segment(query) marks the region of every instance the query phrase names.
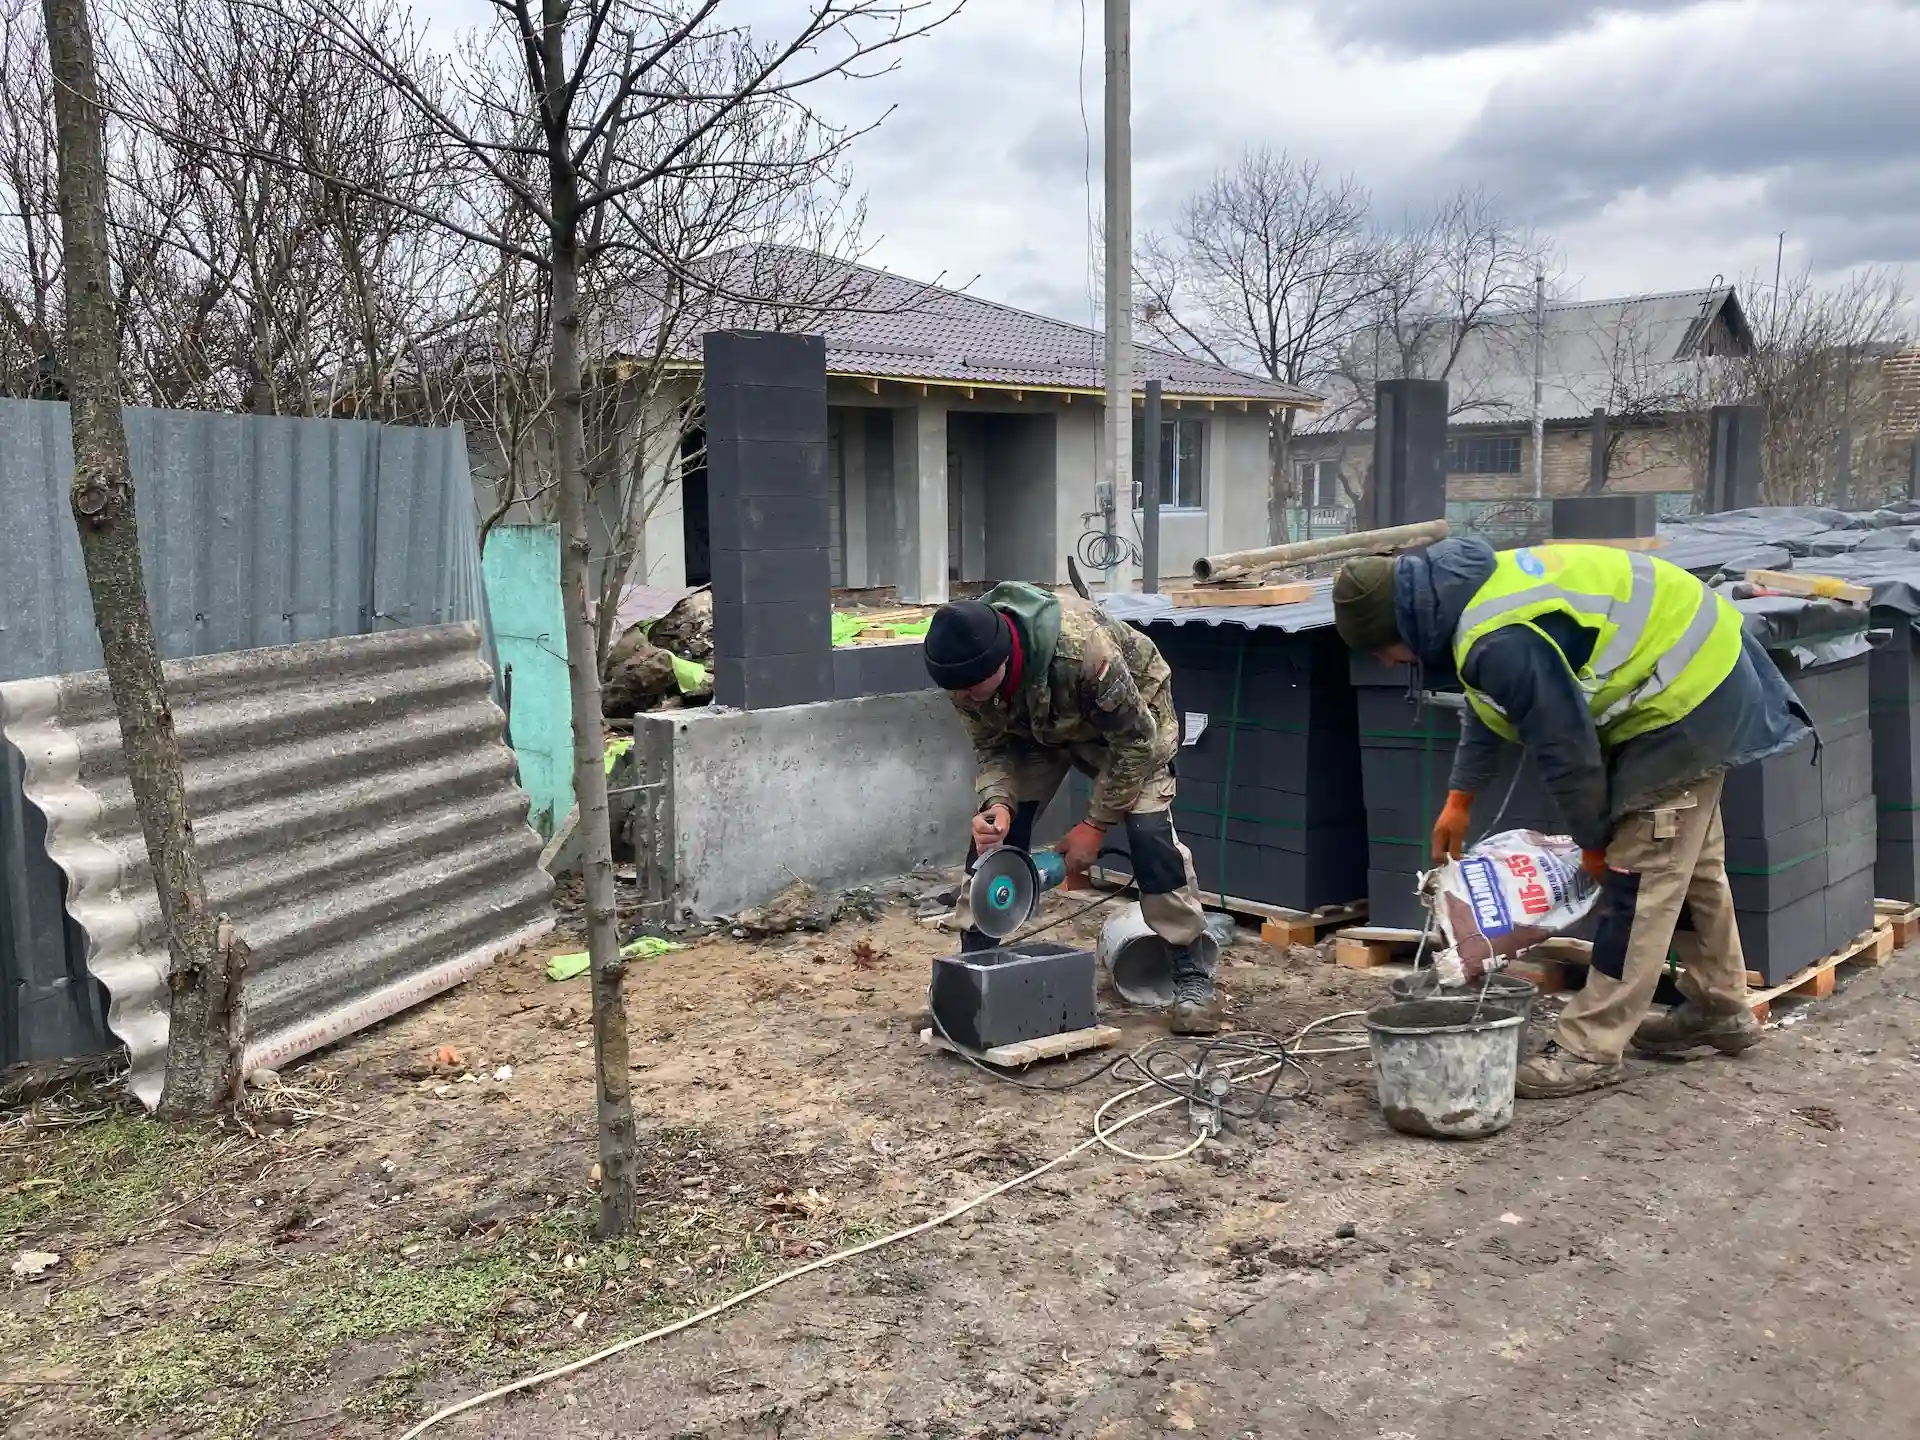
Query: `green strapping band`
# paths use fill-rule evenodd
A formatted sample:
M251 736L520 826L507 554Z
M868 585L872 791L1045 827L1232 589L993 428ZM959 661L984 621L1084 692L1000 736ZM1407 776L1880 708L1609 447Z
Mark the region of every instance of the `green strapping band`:
M1774 866L1766 868L1752 868L1729 866L1724 867L1728 874L1749 877L1767 877L1783 873L1809 861L1827 855L1831 847L1824 846L1815 850L1793 857Z

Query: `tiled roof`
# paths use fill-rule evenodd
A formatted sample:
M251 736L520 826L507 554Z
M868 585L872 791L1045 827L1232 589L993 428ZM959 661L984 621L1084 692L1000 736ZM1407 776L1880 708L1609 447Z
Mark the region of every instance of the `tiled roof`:
M1100 332L882 270L796 249L761 245L721 258L727 271L742 278L724 287L740 298L716 302L702 330L763 327L821 333L826 340L828 373L840 376L1099 394L1104 388L1103 338ZM1134 350L1134 384L1158 378L1169 398L1220 399L1304 407L1317 406L1320 398L1303 389L1136 343ZM648 330L640 323L629 343L644 351ZM763 294L785 297L770 303L744 298Z

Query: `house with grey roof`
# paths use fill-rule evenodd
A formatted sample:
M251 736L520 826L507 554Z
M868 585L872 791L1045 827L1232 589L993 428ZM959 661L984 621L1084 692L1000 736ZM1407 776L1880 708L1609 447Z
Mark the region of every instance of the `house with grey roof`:
M668 346L642 320L613 348L630 356L670 349L690 395L697 392L701 333L732 328L799 330L824 335L828 375L832 574L838 587L895 587L902 600L927 602L1002 579L1064 584L1067 558L1100 523L1098 494L1105 383L1102 333L952 289L810 252L756 247L740 253L695 324L683 324ZM1148 346L1134 346L1134 385L1157 378L1163 386L1161 544L1164 575L1185 574L1200 554L1264 542L1268 527L1271 416L1283 408L1311 409L1317 397L1297 388ZM670 587L704 582L709 566L703 439L695 424L645 455L647 513L634 545L633 583ZM1136 407L1135 456L1146 441Z
M1693 454L1696 424L1717 361L1751 354L1755 339L1733 286L1717 285L1706 289L1547 305L1542 326L1531 309L1482 317L1463 335L1453 337L1437 326L1432 343L1414 347L1414 362L1404 373L1449 381L1448 498L1454 503L1528 500L1534 496L1532 417L1536 333L1541 349L1542 491L1547 498L1592 489L1595 412L1605 413L1603 489L1608 492L1650 492L1672 497L1663 508L1682 509L1694 491L1703 457ZM1332 397L1324 423L1307 422L1294 439L1291 456L1294 498L1318 510L1348 509L1364 485L1371 458L1370 394L1371 375L1393 375L1392 368L1360 366L1352 394ZM1392 343L1372 349L1393 354Z

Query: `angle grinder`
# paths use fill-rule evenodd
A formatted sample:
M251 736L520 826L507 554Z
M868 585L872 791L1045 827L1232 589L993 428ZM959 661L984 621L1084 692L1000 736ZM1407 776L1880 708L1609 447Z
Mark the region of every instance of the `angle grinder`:
M970 900L974 927L993 940L1006 940L1030 920L1038 907L1042 895L1064 883L1067 873L1064 855L1052 849L1032 852L1011 844L1001 844L980 855L971 876Z

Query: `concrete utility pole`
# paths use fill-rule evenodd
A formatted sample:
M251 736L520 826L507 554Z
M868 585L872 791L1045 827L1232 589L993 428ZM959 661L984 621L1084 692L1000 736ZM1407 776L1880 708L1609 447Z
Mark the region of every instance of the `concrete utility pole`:
M1533 492L1535 499L1542 499L1544 491L1544 435L1543 400L1545 301L1544 272L1536 272L1535 323L1533 342L1533 383L1531 425Z
M1109 485L1104 521L1111 558L1115 553L1118 516L1131 515L1132 405L1131 265L1130 0L1105 0L1104 228L1105 232L1105 472ZM1106 571L1107 590L1118 592L1130 588L1129 566L1119 562ZM1149 448L1158 444L1157 435L1145 437Z

